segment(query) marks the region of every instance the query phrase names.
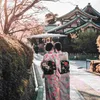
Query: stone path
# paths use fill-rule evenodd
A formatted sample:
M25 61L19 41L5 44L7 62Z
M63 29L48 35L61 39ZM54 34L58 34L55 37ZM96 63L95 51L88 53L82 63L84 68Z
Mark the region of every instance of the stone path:
M85 68L84 66L83 69L79 69L78 70L79 66L83 66L85 64L79 63L82 65L77 65L77 61L71 61L70 62L71 67L70 80L70 84L74 86L73 87L77 90L75 91L79 91L78 92L81 96L82 98L83 96L84 100L99 100L100 98L100 76L94 75L96 74L88 73ZM71 64L72 63L74 63L75 62L76 66L73 65L75 64ZM77 100L76 98L75 100Z

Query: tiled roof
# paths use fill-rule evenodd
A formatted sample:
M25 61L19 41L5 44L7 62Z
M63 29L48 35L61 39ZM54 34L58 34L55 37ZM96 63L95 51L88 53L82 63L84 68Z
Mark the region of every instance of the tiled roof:
M54 32L62 29L66 29L65 28L73 23L78 20L84 21L86 24L86 22L82 17L78 16L76 16L76 17L67 23L64 24L60 26L57 26L53 28L52 29L47 31L48 32Z
M92 7L90 3L88 3L88 5L82 9L84 12L91 14L95 16L100 17L100 13Z
M79 26L80 27L72 28L72 29L65 32L65 34L73 33L74 32L82 28L84 28L84 29L88 27L89 26L91 26L99 30L100 30L100 26L96 24L92 21L91 20L89 21L83 25Z
M77 5L76 8L68 13L58 18L58 20L62 19L63 20L68 19L75 15L75 14L82 15L88 18L97 19L99 17L91 15L87 13L80 9L79 8Z

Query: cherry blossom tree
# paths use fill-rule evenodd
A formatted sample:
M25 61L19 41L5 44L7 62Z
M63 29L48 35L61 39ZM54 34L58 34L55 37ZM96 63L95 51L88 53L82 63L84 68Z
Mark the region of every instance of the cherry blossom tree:
M32 34L37 34L42 33L43 29L42 25L40 23L39 25L39 20L37 18L36 14L43 10L44 9L46 8L44 7L40 4L38 3L41 1L60 1L58 0L0 0L0 33L5 34L13 35L17 33L21 33L19 34L24 33L20 36L22 37L25 36L25 32Z
M30 19L31 21L34 20L34 16L32 16L32 13L27 13L27 11L35 5L38 1L38 0L33 1L33 2L30 0L4 0L4 2L2 2L0 14L0 23L2 32L6 34L12 34L16 32L28 30L30 29L27 27L26 27L28 23L29 25Z

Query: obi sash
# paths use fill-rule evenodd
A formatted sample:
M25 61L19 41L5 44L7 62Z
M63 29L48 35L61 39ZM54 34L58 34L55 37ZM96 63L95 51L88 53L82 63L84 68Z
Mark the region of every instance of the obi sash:
M43 61L41 65L44 75L50 75L54 74L54 70L56 70L56 66L55 62L51 61Z
M61 63L61 72L60 73L62 74L70 72L69 71L69 61L66 60L62 60Z

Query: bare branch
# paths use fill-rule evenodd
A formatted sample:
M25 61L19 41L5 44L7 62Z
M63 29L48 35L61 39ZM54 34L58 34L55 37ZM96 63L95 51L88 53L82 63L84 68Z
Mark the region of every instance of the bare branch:
M1 8L0 15L0 27L2 27L2 31L6 34L12 34L17 32L18 34L18 32L22 33L22 31L28 31L28 33L31 33L33 30L33 33L39 33L40 30L39 28L35 28L34 30L34 26L38 27L36 26L38 26L38 23L34 17L34 12L35 14L37 10L38 12L42 10L41 7L43 6L38 6L37 4L37 8L34 8L34 5L41 0L34 0L34 2L33 2L29 0L12 0L15 1L11 4L9 4L13 1L11 0L5 0L2 4L4 3L4 6L0 6L4 9L2 10ZM36 11L30 10L30 12L28 12L26 11L32 8L36 9L34 10ZM38 29L39 31L37 31ZM33 13L30 13L31 12Z
M12 34L17 32L29 30L28 28L22 28L24 29L15 30L17 31L10 32L10 34Z
M5 0L4 7L5 20L5 24L4 25L6 31L6 24L8 23L8 19L7 10L7 0Z
M33 5L39 1L40 0L35 0L32 4L28 6L21 12L15 16L17 18L23 14L32 7L35 6Z

